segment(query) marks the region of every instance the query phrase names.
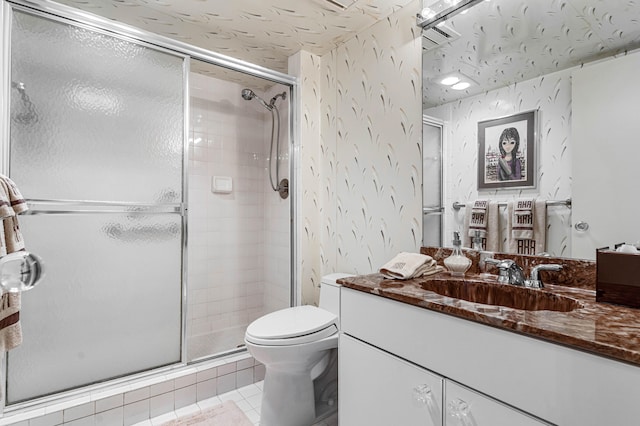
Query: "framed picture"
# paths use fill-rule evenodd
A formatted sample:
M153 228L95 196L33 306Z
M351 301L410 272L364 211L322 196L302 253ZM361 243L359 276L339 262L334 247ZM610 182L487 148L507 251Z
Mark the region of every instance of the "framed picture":
M536 154L538 142L538 110L533 110L499 118L486 120L478 122L478 189L495 189L534 188L536 184Z

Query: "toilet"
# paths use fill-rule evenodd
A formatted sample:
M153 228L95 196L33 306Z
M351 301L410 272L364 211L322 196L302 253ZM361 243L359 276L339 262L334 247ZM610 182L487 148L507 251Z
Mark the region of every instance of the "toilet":
M245 343L249 351L256 360L265 365L266 371L263 388L260 424L264 426L310 426L317 420L316 403L323 399L326 404L338 406L332 395L337 396L337 354L339 323L340 295L340 285L335 281L351 275L342 273L336 273L322 277L319 307L311 306L297 306L273 312L257 319L248 326L245 336Z

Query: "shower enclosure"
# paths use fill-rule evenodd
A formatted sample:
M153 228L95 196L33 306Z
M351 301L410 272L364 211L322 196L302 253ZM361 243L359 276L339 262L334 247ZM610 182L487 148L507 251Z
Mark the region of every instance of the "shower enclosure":
M293 160L289 155L292 123L290 101L295 79L138 31L43 2L2 1L3 36L2 171L14 180L29 203L29 214L20 218L27 249L42 256L48 273L40 286L23 296L21 318L25 342L7 354L5 403L15 406L93 384L241 351L245 327L256 317L292 304L292 201L273 192L268 173L270 162L289 176ZM242 89L248 87L267 99L285 92L275 100L280 112L279 157L271 156L272 111L242 98Z
M291 256L290 198L282 199L272 186L277 168L281 178L289 176L289 104L279 96L286 88L282 85L250 77L230 74L215 66L193 60L190 77L191 117L189 140L189 239L188 261L189 302L187 336L187 357L191 360L244 345L244 332L249 322L269 312L291 306L290 272ZM262 97L278 96L270 108L278 108L280 121L272 123L273 112L258 102L248 102L242 92L248 86Z

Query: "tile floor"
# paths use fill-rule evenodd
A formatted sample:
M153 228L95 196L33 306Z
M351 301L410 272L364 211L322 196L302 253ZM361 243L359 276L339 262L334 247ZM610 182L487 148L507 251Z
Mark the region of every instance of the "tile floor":
M259 425L263 382L261 381L199 402L166 414L136 424L133 426L156 426L179 417L193 414L223 403L224 401L233 400L237 405L255 425ZM334 415L329 418L321 422L313 426L337 426L337 415Z

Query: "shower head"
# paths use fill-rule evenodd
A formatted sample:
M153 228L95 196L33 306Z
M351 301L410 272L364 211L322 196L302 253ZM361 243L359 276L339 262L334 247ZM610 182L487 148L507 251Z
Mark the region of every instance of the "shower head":
M246 88L242 90L241 94L243 99L247 100L251 100L254 98L258 99L262 105L270 111L272 110L273 106L268 104L254 92L250 89Z
M250 89L245 88L245 89L242 90L242 95L243 99L248 100L252 100L255 95L255 93Z

